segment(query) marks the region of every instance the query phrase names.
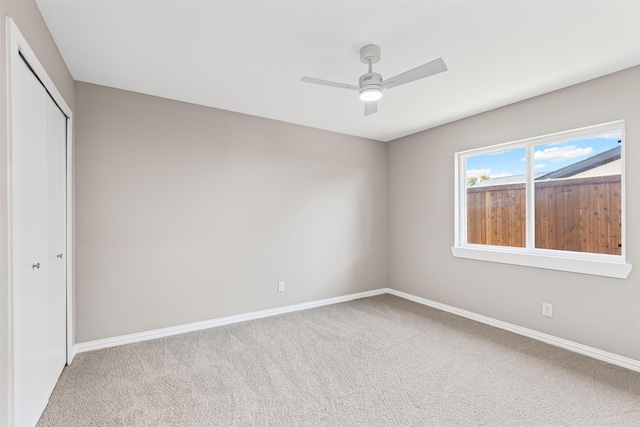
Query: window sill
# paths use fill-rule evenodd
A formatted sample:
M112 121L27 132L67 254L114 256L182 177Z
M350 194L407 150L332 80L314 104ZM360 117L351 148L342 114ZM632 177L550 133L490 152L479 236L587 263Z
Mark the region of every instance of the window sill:
M452 247L451 250L454 257L524 266L593 275L625 279L629 274L632 269L632 265L620 262L603 261L551 256L547 255L524 253L519 253L481 248Z

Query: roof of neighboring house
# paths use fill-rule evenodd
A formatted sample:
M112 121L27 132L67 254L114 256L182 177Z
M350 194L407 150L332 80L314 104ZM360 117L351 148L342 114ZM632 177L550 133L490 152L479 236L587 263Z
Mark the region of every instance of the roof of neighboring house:
M603 165L619 159L621 158L621 145L612 149L603 152L555 171L547 173L535 178L537 180L543 180L570 177L583 172Z
M511 175L507 176L490 178L481 182L479 180L472 188L484 187L500 185L506 185L511 184L524 183L526 178L525 173L520 175ZM534 173L534 179L537 179L537 177L547 174L545 171L541 173Z

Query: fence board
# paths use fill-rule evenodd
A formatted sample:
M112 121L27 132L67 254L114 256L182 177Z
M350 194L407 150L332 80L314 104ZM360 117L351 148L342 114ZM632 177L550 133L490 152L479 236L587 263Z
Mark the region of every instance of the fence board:
M622 251L622 221L621 214L622 214L620 201L621 201L621 185L611 185L609 192L611 210L610 211L611 218L610 225L611 234L610 235L610 241L614 247L611 249L610 253L621 255Z
M580 196L579 197L580 232L580 247L587 247L591 239L592 221L593 221L592 216L593 210L591 207L591 194L592 192L588 185L583 185L579 187ZM593 248L596 253L600 249Z
M598 193L598 204L600 212L599 217L599 235L600 251L608 253L609 247L609 235L608 231L609 223L609 219L608 198L606 192L606 184L599 184L598 187L600 191Z

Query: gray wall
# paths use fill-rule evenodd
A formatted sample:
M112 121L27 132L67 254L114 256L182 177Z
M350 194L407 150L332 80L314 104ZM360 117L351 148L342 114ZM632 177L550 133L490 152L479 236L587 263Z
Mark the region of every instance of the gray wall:
M76 273L76 321L77 343L386 287L386 147L384 143L84 83L76 82ZM277 293L277 281L286 281L286 292Z
M6 17L11 16L15 22L58 89L72 110L74 106L74 85L73 80L52 38L35 2L31 0L10 1L0 0L0 425L7 425L8 360L8 349L7 345L8 333L8 277L7 273L8 261L7 234L8 230L7 213L7 130L6 57Z
M640 66L393 141L388 145L389 287L456 307L632 358L640 361L640 225L637 220L640 216L640 171L638 167L640 156ZM628 278L624 280L470 260L453 258L450 249L454 242L454 152L612 121L626 119L626 183L627 223L626 241L628 261L636 266ZM553 303L553 319L541 316L542 301Z

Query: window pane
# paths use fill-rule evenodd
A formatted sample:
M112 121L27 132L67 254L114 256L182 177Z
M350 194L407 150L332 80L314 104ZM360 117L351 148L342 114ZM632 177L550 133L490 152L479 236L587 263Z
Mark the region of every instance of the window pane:
M621 255L621 133L618 133L534 146L535 206L535 248Z
M525 193L526 151L524 147L511 150L468 157L466 161L467 205L467 243L518 247L526 247L526 200Z

